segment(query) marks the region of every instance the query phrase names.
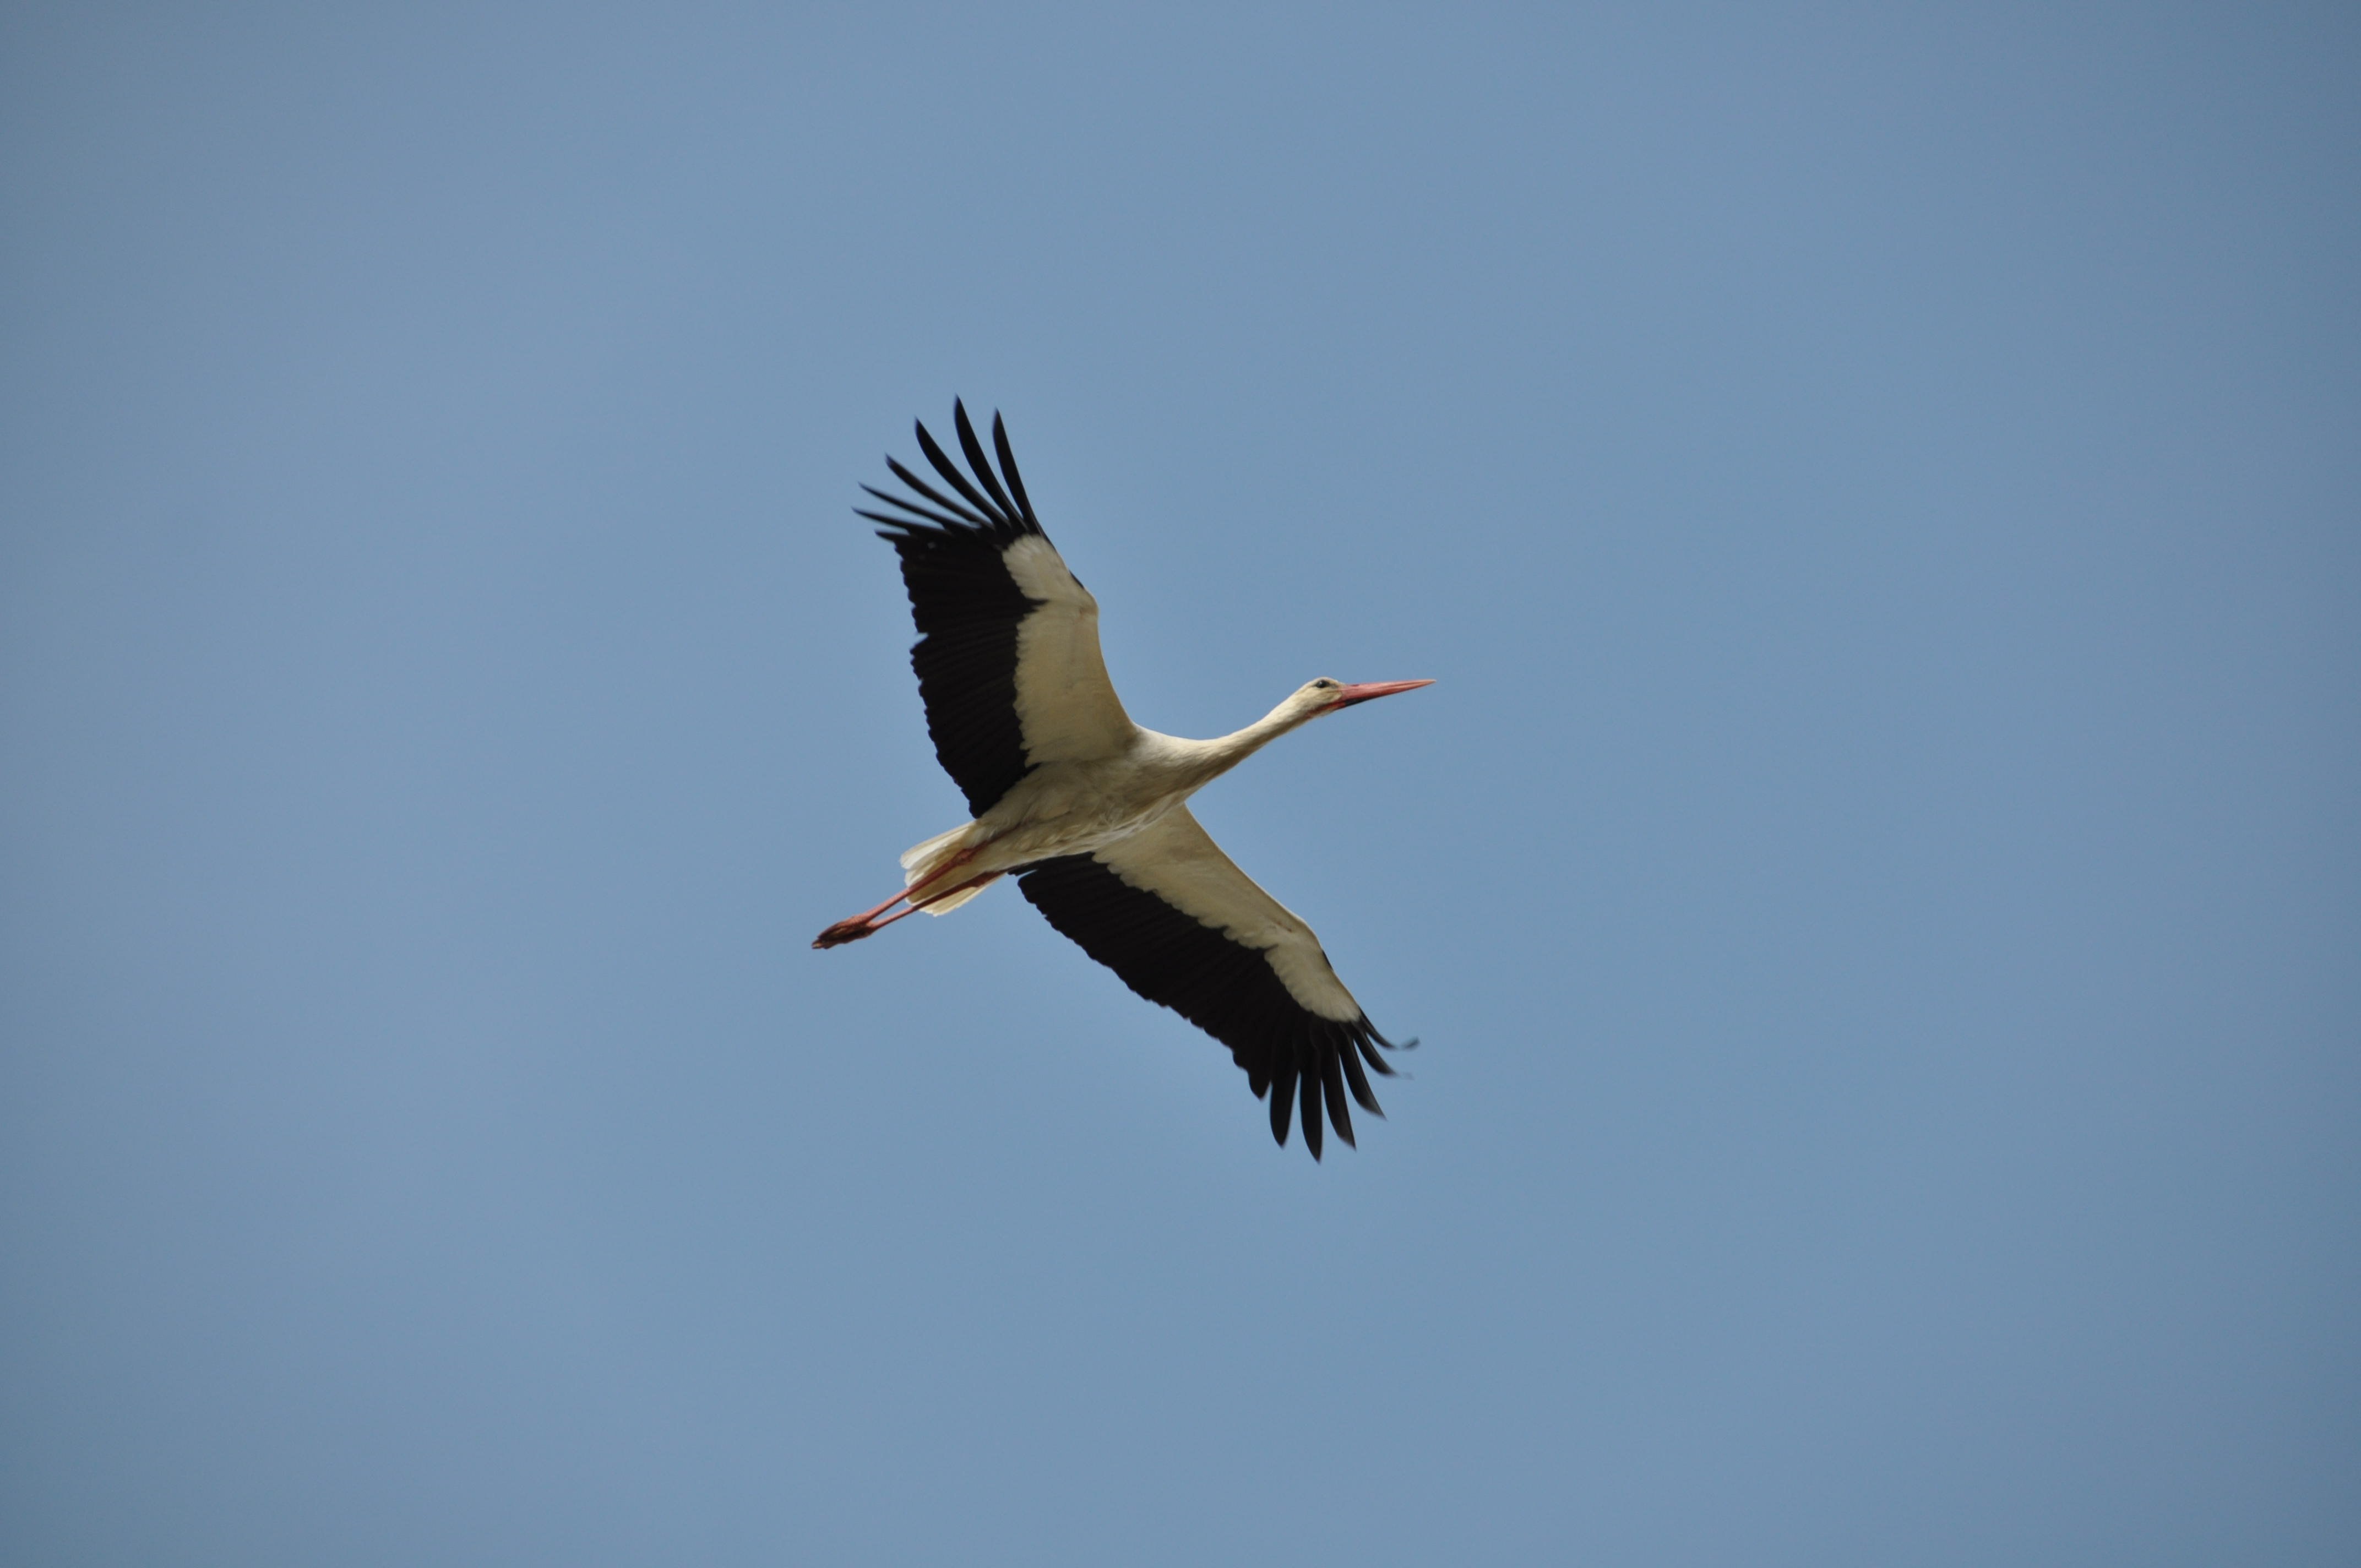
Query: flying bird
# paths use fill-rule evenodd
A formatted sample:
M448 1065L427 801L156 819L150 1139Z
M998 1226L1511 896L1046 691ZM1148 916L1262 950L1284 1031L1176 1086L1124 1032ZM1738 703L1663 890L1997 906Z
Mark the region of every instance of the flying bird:
M1304 684L1257 721L1214 740L1175 738L1134 724L1109 681L1100 650L1097 605L1049 543L1028 499L1000 415L992 421L997 470L956 400L953 421L965 473L918 422L916 441L949 494L889 455L890 471L917 499L862 486L891 512L855 508L896 548L919 639L911 655L938 759L966 796L973 818L903 853L904 891L873 909L829 926L812 944L823 949L862 939L915 912L947 915L1008 873L1050 923L1146 999L1175 1010L1231 1050L1283 1147L1299 1102L1305 1145L1316 1161L1323 1151L1323 1112L1347 1146L1355 1142L1347 1098L1382 1117L1364 1069L1392 1075L1378 1048L1400 1049L1377 1030L1334 972L1313 931L1247 877L1210 838L1185 805L1190 795L1277 738L1339 709L1433 684L1428 679L1346 685L1324 676Z

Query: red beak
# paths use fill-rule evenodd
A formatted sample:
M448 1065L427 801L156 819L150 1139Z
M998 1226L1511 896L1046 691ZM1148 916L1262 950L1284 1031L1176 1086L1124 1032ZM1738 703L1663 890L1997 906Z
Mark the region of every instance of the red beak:
M1346 685L1341 687L1338 695L1326 707L1325 711L1332 711L1376 698L1433 685L1433 680L1414 680Z

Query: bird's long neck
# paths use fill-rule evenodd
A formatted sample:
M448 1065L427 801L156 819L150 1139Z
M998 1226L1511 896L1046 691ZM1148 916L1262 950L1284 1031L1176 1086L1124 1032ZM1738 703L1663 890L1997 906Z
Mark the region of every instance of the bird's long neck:
M1290 698L1252 724L1218 739L1196 742L1198 765L1205 782L1226 772L1272 740L1306 722L1314 715L1304 710Z

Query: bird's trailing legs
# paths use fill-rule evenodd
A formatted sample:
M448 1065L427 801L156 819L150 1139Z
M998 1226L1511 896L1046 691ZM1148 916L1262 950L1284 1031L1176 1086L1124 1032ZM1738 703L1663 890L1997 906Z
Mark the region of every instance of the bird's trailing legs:
M972 859L977 850L972 848L950 859L921 882L864 913L834 923L820 933L811 945L817 949L825 949L864 938L889 925L965 888L995 879L999 873L970 880L929 893L920 892ZM907 900L910 906L881 920L886 910Z

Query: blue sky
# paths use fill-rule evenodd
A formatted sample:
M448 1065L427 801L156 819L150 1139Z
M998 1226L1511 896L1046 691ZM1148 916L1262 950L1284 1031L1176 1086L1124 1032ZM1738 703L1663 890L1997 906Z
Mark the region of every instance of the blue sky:
M54 1563L2335 1563L2359 1550L2361 1093L2360 624L2361 22L2337 6L1360 8L29 6L0 20L0 1520L11 1559ZM850 508L955 396L1005 413L1044 524L1104 605L1108 663L1136 718L1176 734L1228 731L1313 675L1440 683L1292 736L1205 793L1198 814L1244 867L1309 919L1380 1027L1425 1039L1356 1151L1278 1150L1226 1054L1090 963L1009 891L828 955L809 935L892 887L896 852L963 816L927 747L893 560Z

